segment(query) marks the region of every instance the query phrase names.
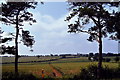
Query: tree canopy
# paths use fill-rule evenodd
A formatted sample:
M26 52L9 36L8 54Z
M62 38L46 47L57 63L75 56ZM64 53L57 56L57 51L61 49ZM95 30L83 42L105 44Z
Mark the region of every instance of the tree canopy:
M116 2L69 2L69 8L71 12L69 16L66 18L66 22L67 21L73 20L71 19L77 17L77 18L74 23L72 23L68 25L69 29L68 33L69 32L84 32L90 34L90 36L88 40L91 41L95 40L98 38L96 37L100 35L98 33L99 31L99 23L102 29L102 37L110 37L112 39L116 40L120 39L120 26L119 28L120 22L120 13L116 11L115 7L116 8L118 8L118 4L120 3ZM85 25L88 24L90 25L89 26L87 30L84 30L84 28L86 29L84 25ZM89 24L90 23L92 23L93 21L94 25Z
M86 33L90 35L88 39L86 40L93 42L95 39L99 44L99 52L98 69L98 78L102 77L101 76L102 62L103 57L102 59L102 38L105 37L105 38L108 37L112 39L112 40L116 40L120 39L120 12L119 12L114 9L119 7L118 6L119 2L68 2L69 4L69 8L71 12L69 16L67 17L65 21L72 21L73 17L75 20L75 21L69 24L68 27L69 31L67 32L72 32L77 33L82 32Z
M27 9L35 9L35 8L37 4L37 2L30 2L30 0L27 0L23 2L10 2L10 0L9 0L5 3L2 3L2 10L1 14L2 16L0 20L5 24L8 25L15 25L15 34L11 33L11 36L12 34L14 38L5 38L1 41L4 42L5 42L9 40L14 39L14 41L15 45L11 46L7 46L7 47L4 45L2 45L2 54L5 54L6 53L15 55L15 72L17 76L18 70L18 59L19 57L18 52L19 54L18 49L18 37L20 37L22 42L24 42L22 43L28 47L33 47L31 46L35 43L34 38L35 37L31 36L29 31L27 30L23 30L25 29L21 26L24 26L24 22L29 22L29 23L31 26L33 22L34 23L37 21L33 18L33 14ZM21 30L21 34L20 32Z
M2 3L2 11L1 16L2 14L1 20L3 24L10 25L14 25L16 26L18 22L18 27L19 28L15 27L16 28L20 31L21 29L22 34L18 34L21 38L21 40L24 44L25 45L28 47L30 46L31 48L32 46L33 45L35 41L34 42L34 37L29 34L31 33L27 30L25 30L21 27L25 25L22 23L26 22L30 22L29 23L31 26L33 21L34 24L36 21L37 20L33 19L33 14L28 11L27 9L31 8L34 9L35 9L35 8L37 4L37 2L8 2L5 4L6 3ZM5 38L2 38L2 43L5 43L6 41L10 41L14 39L15 38L15 34L11 33L10 35L13 35L13 37L7 38L3 37ZM18 16L18 20L16 19ZM5 49L5 44L4 47ZM3 48L3 45L2 46Z

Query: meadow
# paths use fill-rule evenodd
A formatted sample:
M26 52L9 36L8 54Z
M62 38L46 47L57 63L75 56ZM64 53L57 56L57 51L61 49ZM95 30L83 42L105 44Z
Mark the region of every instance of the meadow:
M52 76L50 77L54 77L53 72L53 70L50 65L52 65L55 69L61 73L63 77L69 77L67 76L71 77L77 74L79 74L79 72L80 72L82 68L86 68L90 65L97 65L97 62L93 62L89 61L87 57L70 58L66 58L54 57L39 57L41 58L35 57L21 57L20 59L19 57L19 62L21 62L34 61L31 63L19 63L18 69L19 67L19 72L31 73L37 77L41 77L42 73L42 69L44 69L45 77ZM3 64L2 67L2 72L14 72L14 64ZM103 62L103 67L108 66L110 68L115 68L119 66L118 63L116 63L112 61L110 62ZM14 57L3 57L2 61L3 59L2 63L8 62L12 62L13 61L14 63ZM36 62L39 61L49 60L51 59L57 59L59 60L52 61L40 62Z

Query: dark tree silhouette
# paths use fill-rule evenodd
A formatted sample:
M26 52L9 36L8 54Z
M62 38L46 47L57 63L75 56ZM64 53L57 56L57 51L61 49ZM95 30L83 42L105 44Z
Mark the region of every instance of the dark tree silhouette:
M117 56L114 58L115 62L119 62L120 58Z
M14 38L16 40L14 40L15 44L15 45L11 47L10 46L6 47L5 45L2 45L3 50L3 54L7 53L10 54L14 54L15 56L15 73L18 74L18 56L19 58L18 53L18 37L19 37L23 38L21 40L24 44L25 45L28 47L32 47L32 45L33 45L35 41L34 42L34 37L30 35L30 32L23 29L22 26L24 26L23 22L29 22L30 25L33 25L31 24L36 22L35 18L34 20L33 18L33 14L28 11L28 9L33 8L31 9L35 9L35 8L37 4L37 2L31 2L28 0L27 0L24 2L9 2L10 0L8 2L4 3L2 3L2 9L1 16L2 14L1 20L4 24L9 25L7 24L14 25L15 25L15 32L16 30L15 36L13 33L13 37L14 37L13 39L11 37L10 39L6 38L5 40L5 38L1 41L4 42L5 42L12 39L12 41ZM20 35L20 30L23 33L21 34Z
M40 55L35 56L38 58L40 58Z
M104 38L108 37L113 40L117 40L120 39L120 13L116 11L115 12L115 8L119 8L118 7L119 2L68 2L70 11L71 11L70 15L68 17L67 16L65 21L70 21L74 19L75 19L74 23L70 23L68 26L69 31L68 32L72 33L70 32L78 33L82 32L86 33L90 35L88 39L86 40L93 42L95 39L99 44L99 53L98 70L98 78L100 78L102 63L102 38ZM84 27L88 25L89 25L88 27ZM91 25L92 24L94 25Z
M93 58L94 54L93 53L89 53L88 58L88 60L92 60L90 59Z

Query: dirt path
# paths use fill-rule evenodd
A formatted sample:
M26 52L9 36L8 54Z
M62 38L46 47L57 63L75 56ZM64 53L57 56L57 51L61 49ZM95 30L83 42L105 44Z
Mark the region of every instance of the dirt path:
M53 75L56 77L62 77L61 71L60 73L57 69L55 69L50 63L50 66L53 72Z

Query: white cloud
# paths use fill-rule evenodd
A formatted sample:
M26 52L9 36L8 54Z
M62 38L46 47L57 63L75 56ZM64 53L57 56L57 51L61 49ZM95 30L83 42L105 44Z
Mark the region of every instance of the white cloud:
M37 13L33 13L37 16L34 16L37 21L38 22L32 25L34 26L30 27L29 27L31 33L34 34L36 40L36 44L34 45L34 49L35 53L37 53L38 55L39 52L44 53L61 52L74 52L77 47L75 47L73 46L79 43L77 42L78 43L74 42L77 40L74 38L78 37L80 39L79 37L82 36L84 37L84 35L80 35L67 33L68 28L67 26L67 22L63 21L65 20L65 17L66 15L59 18L60 19L55 19L51 16L47 15L40 15L42 14L35 12ZM71 49L74 47L74 51ZM28 27L27 28L25 27L27 30L28 28ZM29 26L27 25L25 25L27 26ZM24 53L23 51L22 53Z
M96 42L92 42L92 43L86 40L89 36L89 35L81 33L77 34L71 33L73 34L67 33L68 28L67 26L67 22L64 21L64 20L66 16L66 15L61 17L57 19L53 18L52 16L46 15L41 15L40 13L36 12L35 11L35 16L34 16L37 21L37 23L36 23L31 26L27 24L26 23L24 29L30 30L31 34L35 36L35 40L36 42L33 48L34 50L34 52L32 53L30 53L29 48L27 49L28 48L20 44L19 47L19 53L22 54L30 55L43 54L60 53L78 53L76 52L85 53L94 52L98 52L98 43ZM117 42L110 41L106 39L104 39L103 44L103 52L117 52ZM9 34L5 33L2 35L6 36Z
M45 14L41 14L40 11L35 11L37 12L33 12L34 17L37 21L37 23L35 23L31 26L25 23L23 24L25 24L24 28L27 30L29 30L31 34L35 36L35 40L36 42L33 48L34 50L34 52L32 53L29 52L29 49L26 49L28 48L20 44L19 49L20 54L26 54L30 55L41 54L60 53L75 53L79 52L84 53L94 52L98 52L98 43L96 42L89 42L86 40L89 36L86 34L81 33L77 34L73 34L67 33L68 29L67 22L64 21L66 17L68 14L65 15L58 18L57 19L52 16ZM117 46L117 42L113 42L106 40L104 40L103 43L103 51L117 51L116 48L117 50L116 44ZM9 32L10 31L14 31L14 29L8 29L4 28ZM70 22L73 23L75 19L75 18ZM3 34L6 35L8 34ZM92 23L91 25L93 25Z
M43 54L60 53L75 53L79 52L84 53L94 52L98 52L98 43L96 42L92 42L92 43L86 40L89 36L86 34L81 33L79 34L73 34L67 33L68 28L67 26L67 22L64 21L66 15L61 17L58 19L53 18L52 16L46 15L40 15L42 14L35 12L37 13L33 13L36 15L35 18L37 21L38 22L32 25L34 26L27 28L29 27L25 28L27 27L24 28L31 30L30 31L35 37L36 42L33 49L34 49L34 52L30 54L32 55L39 54ZM27 50L29 49L23 48L25 47L20 46L20 50L21 54L31 53ZM109 41L108 44L104 44L104 46L106 50L104 50L102 51L107 51L111 50L107 48L109 45ZM115 43L111 43L112 46ZM113 50L116 51L116 49Z

